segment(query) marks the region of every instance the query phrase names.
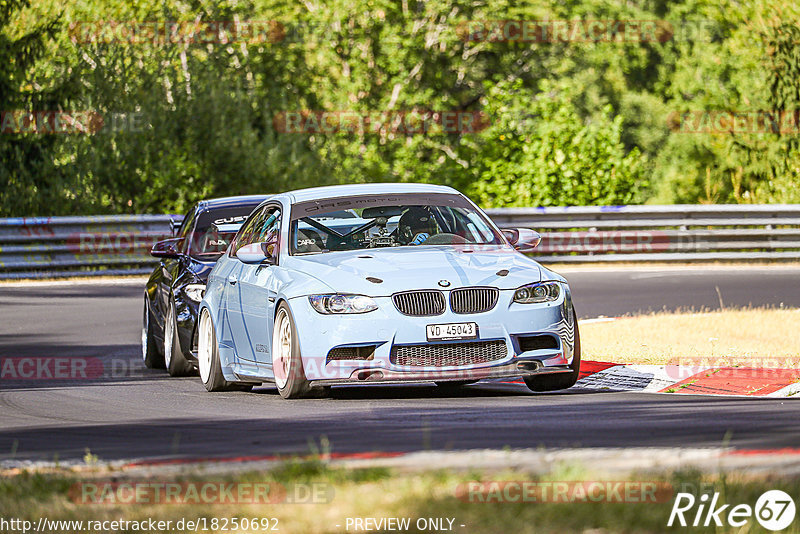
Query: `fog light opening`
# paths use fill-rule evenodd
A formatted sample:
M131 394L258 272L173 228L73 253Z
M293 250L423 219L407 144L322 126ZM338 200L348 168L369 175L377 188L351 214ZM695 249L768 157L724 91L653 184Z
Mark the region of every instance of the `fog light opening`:
M524 371L538 371L542 366L541 362L537 361L522 361L517 363L517 369Z
M383 377L383 373L380 371L362 371L357 374L357 379L360 381L381 380Z

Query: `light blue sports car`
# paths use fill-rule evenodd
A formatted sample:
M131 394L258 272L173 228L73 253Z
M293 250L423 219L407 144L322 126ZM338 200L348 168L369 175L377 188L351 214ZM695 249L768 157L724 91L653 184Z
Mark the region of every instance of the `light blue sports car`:
M248 389L263 382L274 382L284 399L316 395L333 385L436 381L441 387L457 387L486 378L522 377L530 390L545 391L568 388L577 381L580 363L580 340L567 280L524 255L539 243L539 235L529 229L499 230L478 206L452 188L422 184L370 184L313 188L276 195L261 204L249 217L210 274L200 309L198 363L201 378L207 390Z

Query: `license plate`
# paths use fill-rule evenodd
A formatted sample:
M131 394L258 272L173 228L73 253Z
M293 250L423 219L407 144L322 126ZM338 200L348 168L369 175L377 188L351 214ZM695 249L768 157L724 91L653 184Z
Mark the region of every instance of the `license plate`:
M471 322L465 323L435 324L426 326L427 341L444 340L451 340L472 339L477 337L477 323Z

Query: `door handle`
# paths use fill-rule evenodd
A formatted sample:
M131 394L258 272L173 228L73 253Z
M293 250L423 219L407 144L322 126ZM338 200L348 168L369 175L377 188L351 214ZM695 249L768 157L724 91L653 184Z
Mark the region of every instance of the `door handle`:
M231 275L228 279L229 284L234 285L239 281L235 275Z

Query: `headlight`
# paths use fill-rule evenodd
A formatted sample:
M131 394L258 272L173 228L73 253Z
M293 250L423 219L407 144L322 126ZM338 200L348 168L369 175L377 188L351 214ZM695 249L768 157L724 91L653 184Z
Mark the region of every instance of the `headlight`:
M322 314L331 314L366 313L377 309L377 305L373 299L366 296L358 295L326 294L309 296L309 301L316 311Z
M543 283L530 284L519 288L515 291L513 301L524 304L548 302L557 300L560 294L560 285L556 282L547 282Z
M205 284L190 284L184 287L184 292L188 298L195 302L199 302L203 299L206 286Z

